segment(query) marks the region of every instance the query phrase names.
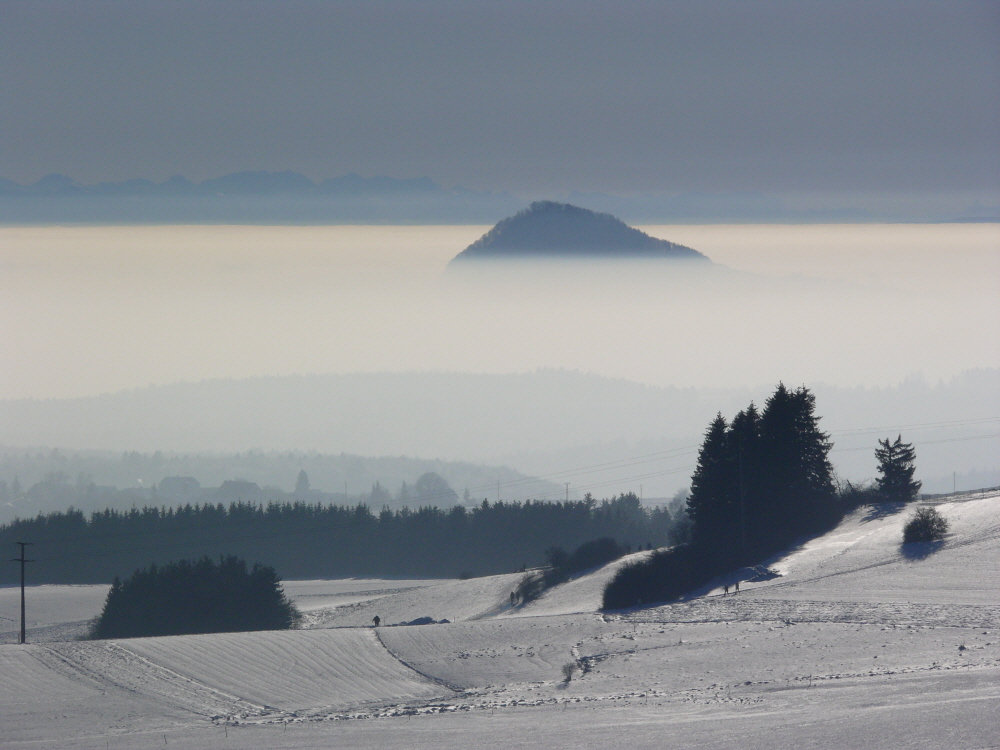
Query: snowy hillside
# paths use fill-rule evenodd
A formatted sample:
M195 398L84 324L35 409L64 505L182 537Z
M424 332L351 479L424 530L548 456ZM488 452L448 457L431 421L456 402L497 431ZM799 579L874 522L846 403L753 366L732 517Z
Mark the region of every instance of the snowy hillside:
M47 608L25 646L0 645L0 731L5 747L134 748L167 744L195 748L417 747L462 748L473 746L659 748L663 747L976 748L995 746L1000 724L1000 494L947 498L936 507L951 523L951 535L939 546L901 546L901 529L912 508L861 508L830 533L765 563L783 575L757 584L744 581L739 596L713 588L682 602L602 614L597 611L603 586L626 559L576 577L525 606L511 607L509 597L521 574L456 581L289 581L288 592L304 608L308 630L87 642L53 640L59 627L95 615L103 595L96 587L41 587L28 592ZM372 628L376 613L386 625L427 617L447 624ZM13 616L11 589L0 592L6 631ZM563 670L569 664L577 670L567 684Z

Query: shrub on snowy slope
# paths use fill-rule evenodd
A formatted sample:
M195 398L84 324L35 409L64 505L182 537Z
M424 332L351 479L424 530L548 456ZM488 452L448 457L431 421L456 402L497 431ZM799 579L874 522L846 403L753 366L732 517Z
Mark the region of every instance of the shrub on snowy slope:
M656 552L642 561L622 567L604 589L602 609L617 609L676 599L706 581L726 571L724 566L703 553L701 548L690 544L686 544Z
M519 602L528 602L539 598L546 589L565 582L574 574L609 563L627 553L628 548L619 544L609 536L582 543L571 555L559 547L549 547L545 553L549 566L546 570L529 572L519 582L513 594Z
M299 614L294 605L286 598L273 568L256 564L250 570L242 559L232 556L223 558L216 565L208 556L196 561L181 560L158 568L155 564L144 570L137 570L123 582L116 577L107 597L104 609L92 628L91 637L99 639L223 632L287 629L297 624Z
M943 539L949 530L949 522L937 510L931 507L918 508L905 525L903 539L904 543L937 541Z
M570 555L560 547L550 547L545 553L549 566L551 577L564 579L578 572L603 565L619 558L628 551L624 546L618 544L612 537L602 537L582 544Z
M838 493L840 502L845 511L851 510L866 505L870 505L884 500L886 498L879 491L876 484L862 481L856 483L846 479L838 488Z

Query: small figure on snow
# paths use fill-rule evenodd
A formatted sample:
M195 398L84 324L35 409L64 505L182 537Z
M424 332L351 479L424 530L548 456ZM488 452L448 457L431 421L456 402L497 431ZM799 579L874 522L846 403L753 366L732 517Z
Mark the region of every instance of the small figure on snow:
M378 627L380 623L380 618L378 615L374 616L372 622L374 623L374 627Z
M735 593L738 594L740 589L740 582L738 579L735 583Z
M510 601L512 607L516 604L516 596L514 592L510 592Z
M724 596L729 594L729 589L730 587L728 583L727 582L724 586Z

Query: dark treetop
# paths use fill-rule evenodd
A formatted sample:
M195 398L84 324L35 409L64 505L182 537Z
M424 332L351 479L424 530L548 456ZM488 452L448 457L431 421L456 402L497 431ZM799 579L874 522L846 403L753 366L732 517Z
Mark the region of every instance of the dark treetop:
M537 201L528 208L499 222L490 231L459 254L454 260L475 259L496 259L508 257L591 257L616 258L620 257L661 258L707 261L707 257L695 250L681 245L652 237L609 214L599 213L575 206L548 201Z

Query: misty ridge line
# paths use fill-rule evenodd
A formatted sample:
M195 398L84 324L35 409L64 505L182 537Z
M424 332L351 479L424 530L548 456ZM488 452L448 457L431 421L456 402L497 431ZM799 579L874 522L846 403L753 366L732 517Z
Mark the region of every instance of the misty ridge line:
M575 477L609 469L624 469L668 458L690 457L697 453L698 443L634 456L628 458L569 468L542 475L514 477L465 487L466 492L474 495L502 489L521 488L530 485L548 485L553 488L531 493L532 499L541 500L561 497L563 491L551 483L569 477ZM177 459L184 460L240 458L245 455L248 460L286 459L290 461L311 461L335 458L365 461L365 457L343 454L332 456L312 451L271 451L249 450L242 454L230 455L205 453L190 455L158 451L154 454L125 453L121 457L122 462L138 460L155 463ZM1000 421L1000 416L976 419L920 424L891 425L857 430L839 430L828 433L833 438L852 435L878 435L898 431L915 432L950 427L993 425ZM119 459L113 451L87 450L72 451L69 456L50 446L0 446L0 449L8 450L28 456L32 453L46 452L50 459L57 461L75 458ZM693 463L682 466L593 484L575 485L575 491L600 489L617 483L675 473L693 468ZM925 440L915 439L911 443L917 447L943 443L1000 438L1000 432L980 435ZM448 486L445 490L420 495L419 502L450 501L455 493ZM852 451L872 451L871 446L849 448L832 448L831 452ZM323 496L349 498L349 494L318 490ZM288 494L276 487L264 487L263 495L269 491ZM371 497L372 493L356 495L360 503ZM372 460L405 459L409 457L373 457ZM151 490L157 491L154 482ZM424 462L428 459L412 459Z
M0 224L64 222L80 223L160 223L311 224L334 223L467 224L492 223L524 207L532 198L507 191L474 190L457 185L448 188L428 177L361 176L355 173L315 181L294 171L245 170L195 182L177 174L161 182L140 178L85 184L63 174L53 173L27 184L0 177ZM905 198L876 209L864 196L844 202L843 196L809 199L810 206L795 206L777 195L744 190L659 192L617 194L569 189L548 191L548 196L625 217L629 222L750 223L991 222L1000 221L1000 206L986 206L977 200L968 205L949 197L936 207L921 200L909 207Z
M503 220L453 258L448 267L485 260L506 261L519 258L604 259L636 259L711 262L703 254L689 247L654 237L626 224L615 216L553 201L535 201L527 208Z
M520 495L563 496L562 481L571 480L574 495L586 487L637 490L644 480L648 497L668 497L683 486L682 477L665 480L682 469L670 464L640 475L622 470L692 451L710 418L748 400L762 401L769 388L702 389L655 386L567 370L541 370L523 374L399 373L259 377L152 386L98 396L67 399L0 400L0 444L21 455L13 446L58 446L62 449L88 448L109 457L113 451L157 453L165 459L188 455L216 456L221 463L200 478L217 483L237 475L275 487L287 484L304 467L317 485L340 494L346 478L356 494L379 481L395 487L428 471L438 472L456 489L483 487L534 490ZM814 387L827 431L837 438L838 470L848 477L870 476L868 443L886 429L926 433L920 467L927 477L996 466L990 444L970 443L959 454L949 450L949 440L994 431L984 414L1000 414L1000 370L973 370L932 386L913 378L891 388ZM308 462L325 456L345 463L316 474ZM281 458L283 469L254 467L252 456ZM149 483L163 478L146 472L140 475ZM421 453L438 458L410 458L418 445ZM194 468L173 472L199 474Z
M325 516L330 513L343 518L355 516L360 512L366 518L374 520L369 510L370 505L378 506L375 498L377 483L374 487L370 497L360 496L354 512L348 505L336 506L332 503L338 498L327 497L320 493L309 494L309 481L304 470L300 470L295 493L291 497L281 494L271 499L267 506L251 497L248 502L241 498L230 497L229 511L219 500L226 499L215 495L203 496L197 499L193 508L188 497L188 503L175 512L167 510L167 505L161 512L156 504L159 499L153 487L153 493L148 499L153 501L154 505L144 504L142 511L136 511L134 504L131 512L116 514L109 504L102 510L98 509L92 516L90 524L104 524L107 520L134 521L139 518L155 517L166 523L172 523L171 519L175 517L179 520L193 520L192 513L205 515L207 525L199 521L199 526L202 532L207 532L214 528L219 528L217 517L221 514L232 522L232 517L244 517L247 513L256 514L266 514L269 519L278 514L289 515L294 513L299 516L305 514L315 516L318 521L321 515ZM206 545L206 539L196 541L175 539L168 545L145 545L139 548L123 548L119 546L103 555L99 554L90 557L118 557L123 554L136 553L148 554L149 552L171 549L175 552L180 549L193 548ZM842 430L840 434L855 433L869 433L875 430L898 429L905 427L916 429L928 429L944 426L965 426L971 424L980 425L1000 421L1000 417L994 418L982 418L967 420L950 420L946 422L897 425L890 427L870 427L859 430ZM686 493L679 493L670 504L669 510L659 505L650 510L653 518L660 514L662 523L658 522L652 525L659 528L657 536L670 535L669 527L674 523L678 509L683 503ZM417 515L427 516L431 513L438 520L443 522L445 518L444 512L438 509L436 500L445 498L442 493L432 493L422 499ZM467 508L475 516L480 510L485 513L491 507L485 499L481 506L476 501L470 502L470 495L468 487L465 493L465 504L453 506L459 515L450 512L447 517L465 519ZM379 516L379 522L391 523L393 519L408 523L413 517L412 513L406 510L406 506L392 514L387 504L383 503L383 509ZM633 493L621 493L616 500L613 493L610 503L631 504L638 508L639 498ZM519 512L522 508L527 512L534 512L532 503L528 502L523 505L518 502L505 506L498 497L495 509L502 509L506 507ZM241 534L241 541L245 543L256 539L268 539L269 535L265 534L258 536ZM79 510L73 510L72 505L65 515L67 519L71 516L82 521L84 517ZM439 483L451 496L452 502L457 499L454 492L437 478ZM134 462L138 458L148 458L131 455L122 456L122 462ZM0 527L0 531L10 532L19 522L15 521L13 525ZM556 504L557 509L568 509L575 506L569 504L567 495L567 505ZM669 470L675 472L690 470L693 466L685 466ZM51 562L58 562L61 556L57 554L46 557ZM214 534L211 541L216 545L224 541ZM78 539L73 536L65 537L57 538L63 542ZM314 524L307 523L308 532L313 532L317 530ZM584 499L590 508L591 496L589 492ZM534 503L548 498L533 496ZM323 506L323 501L330 501L329 509ZM221 489L225 489L226 484L238 484L238 482L226 482ZM297 536L301 538L306 529L304 527ZM47 540L50 544L58 540L53 538ZM610 507L606 499L602 507ZM501 483L498 479L497 488L499 493ZM285 500L283 505L275 504L281 500ZM197 500L205 501L205 505L200 505ZM519 480L515 480L504 484L514 484ZM5 496L7 488L5 482L3 488ZM63 517L57 514L48 518ZM294 459L293 455L289 454L288 459ZM345 492L344 501L349 499ZM294 506L288 500L295 500ZM651 533L655 530L651 527L648 531ZM302 570L301 574L306 575L307 571ZM93 539L102 537L100 533ZM22 523L32 524L31 520ZM995 437L994 434L983 437ZM182 479L174 476L173 480ZM407 488L404 482L403 491ZM445 503L446 508L451 503ZM53 481L46 478L46 482ZM43 520L40 516L38 522ZM165 479L164 486L168 483Z
M520 372L502 373L487 373L445 369L397 371L389 370L261 375L241 377L211 377L136 386L86 395L63 397L44 396L0 397L0 404L33 403L42 404L76 402L139 396L156 392L207 387L238 385L307 385L325 381L355 384L377 380L406 380L417 379L430 381L465 380L489 383L506 382L513 386L523 381L568 378L583 383L622 387L634 393L670 392L709 401L732 396L757 398L773 386L769 384L727 386L683 386L646 383L619 376L605 375L580 369L560 367L538 367ZM938 378L936 382L928 382L921 373L914 373L892 384L851 386L820 382L809 384L810 389L839 390L857 394L881 394L901 389L922 390L938 390L952 386L965 379L1000 378L1000 368L981 367L968 369L949 378ZM882 428L866 426L865 430L877 430ZM933 424L946 424L948 419Z

